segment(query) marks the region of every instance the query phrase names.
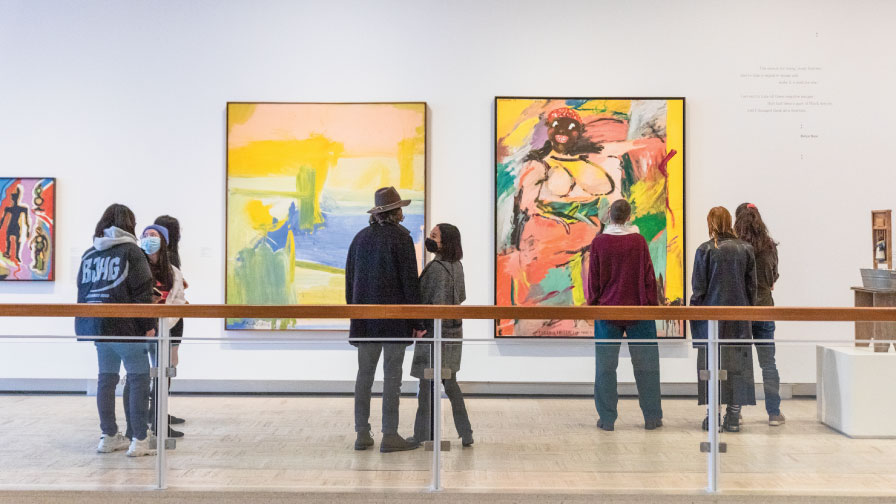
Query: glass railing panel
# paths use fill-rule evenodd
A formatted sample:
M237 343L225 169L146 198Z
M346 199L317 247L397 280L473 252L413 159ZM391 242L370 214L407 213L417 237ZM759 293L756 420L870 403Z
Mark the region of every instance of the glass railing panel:
M324 334L228 332L226 339L202 340L189 335L204 334L200 322L189 321L195 328L186 333L178 351L177 377L171 381L169 413L186 421L170 427L183 434L168 457L168 483L171 488L210 489L336 490L345 491L380 489L425 490L431 485L433 454L410 440L418 406L416 380L410 377L414 347L399 343L360 343L358 348L347 343L345 334ZM360 361L375 363L368 415L371 438L363 439L357 433L364 430L363 400L356 410L355 393ZM397 388L384 402L399 405L397 418L391 415L383 422L385 376L384 365L388 358L390 371L398 369ZM417 363L424 368L432 367L424 358ZM390 430L388 437L381 431Z
M148 387L150 367L146 341L104 342L79 341L73 336L52 337L38 333L41 327L54 328L52 323L29 319L27 336L6 333L0 340L0 482L3 489L60 489L106 490L151 489L157 486L158 466L148 426ZM5 319L6 328L14 329L13 319ZM141 437L140 443L132 445L129 437Z
M854 342L847 327L840 338L826 337L832 329L853 325L840 323L802 323L800 327L818 329L796 333L785 330L793 325L780 324L773 344L763 340L745 348L751 353L755 404L742 405L740 422L736 430L723 427L720 436L725 448L720 457L720 488L725 491L740 491L787 494L802 493L844 495L896 495L896 422L892 421L896 413L896 353L891 346L878 342L877 347ZM723 404L721 410L724 418L726 408Z
M612 492L701 492L707 487L707 455L699 450L706 434L700 430L701 408L695 403L696 359L689 341L662 341L636 349L645 409L642 411L628 342L603 342L597 346L593 340L506 340L464 341L462 362L457 377L472 430L473 445L463 447L464 422L453 415L457 401L443 398L443 439L451 441L451 449L443 454L443 480L445 488L487 491ZM618 350L617 385L612 384L612 373L603 373L597 378L601 404L608 417L616 415L612 431L599 428L595 389L597 357L610 370ZM654 418L658 402L663 426L646 430L645 413ZM650 375L658 360L660 377ZM614 389L618 398L612 413Z

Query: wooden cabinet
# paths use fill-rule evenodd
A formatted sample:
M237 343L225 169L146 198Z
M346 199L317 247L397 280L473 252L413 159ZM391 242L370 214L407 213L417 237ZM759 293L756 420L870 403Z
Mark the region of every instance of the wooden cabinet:
M896 322L879 322L857 321L855 325L855 346L860 347L868 346L872 340L896 340ZM881 290L853 287L856 307L896 307L896 290ZM888 352L889 343L875 343L875 352Z

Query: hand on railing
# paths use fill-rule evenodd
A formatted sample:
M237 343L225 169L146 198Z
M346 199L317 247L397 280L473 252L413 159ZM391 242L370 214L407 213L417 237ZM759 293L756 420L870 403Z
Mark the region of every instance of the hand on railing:
M413 332L413 337L416 338L422 338L426 336L427 332L424 328L424 330L415 329Z

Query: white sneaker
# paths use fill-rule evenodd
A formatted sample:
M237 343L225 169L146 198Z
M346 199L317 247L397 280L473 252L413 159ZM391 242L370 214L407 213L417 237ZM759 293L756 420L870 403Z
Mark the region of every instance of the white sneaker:
M143 440L139 440L135 438L132 439L126 454L129 457L135 457L151 455L156 455L156 450L150 447L150 437L148 436Z
M121 434L119 433L112 436L103 434L97 447L97 453L109 453L124 450L128 448L129 442L127 438Z

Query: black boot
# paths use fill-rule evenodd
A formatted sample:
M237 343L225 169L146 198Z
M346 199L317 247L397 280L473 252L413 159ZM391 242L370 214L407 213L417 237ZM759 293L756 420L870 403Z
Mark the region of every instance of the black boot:
M354 445L354 450L365 450L370 447L374 446L374 441L371 435L369 430L365 431L357 432L357 438Z

